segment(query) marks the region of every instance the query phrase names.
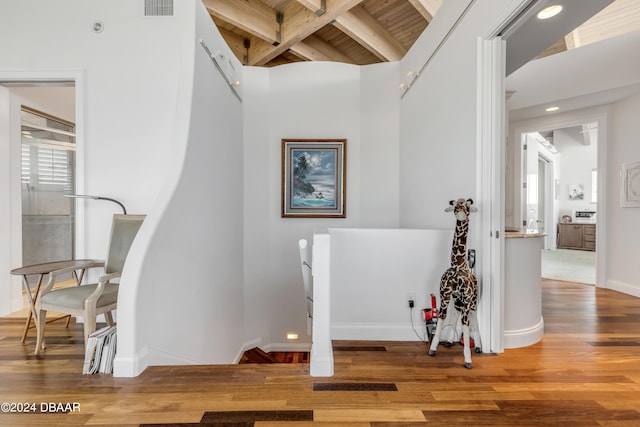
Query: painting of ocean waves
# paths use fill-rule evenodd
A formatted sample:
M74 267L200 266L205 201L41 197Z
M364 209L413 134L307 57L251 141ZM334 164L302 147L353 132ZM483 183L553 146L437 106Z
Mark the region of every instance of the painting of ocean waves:
M309 150L297 150L293 152L297 163L295 167L295 178L293 183L292 206L295 208L307 207L326 208L335 208L336 204L336 181L335 170L336 158L333 151Z
M296 193L293 197L293 206L298 207L326 207L333 208L336 206L335 197L335 186L316 183L312 183L315 191L309 194L302 194Z

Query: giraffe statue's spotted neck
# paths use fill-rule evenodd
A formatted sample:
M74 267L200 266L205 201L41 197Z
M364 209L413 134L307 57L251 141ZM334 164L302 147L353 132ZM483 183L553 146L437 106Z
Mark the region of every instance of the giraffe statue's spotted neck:
M456 225L451 254L451 267L455 268L458 270L468 270L469 268L466 255L467 249L467 239L469 227L469 223L468 212L463 219L459 219L458 215L456 215Z

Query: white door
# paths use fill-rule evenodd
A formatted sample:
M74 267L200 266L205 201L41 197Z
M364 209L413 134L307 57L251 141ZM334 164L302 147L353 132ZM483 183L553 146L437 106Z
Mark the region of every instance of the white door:
M478 183L480 231L478 277L481 288L478 315L484 351L503 352L503 313L504 239L504 174L505 170L504 155L506 117L504 81L505 77L505 45L500 36L490 40L482 40L479 45L479 119L479 153Z

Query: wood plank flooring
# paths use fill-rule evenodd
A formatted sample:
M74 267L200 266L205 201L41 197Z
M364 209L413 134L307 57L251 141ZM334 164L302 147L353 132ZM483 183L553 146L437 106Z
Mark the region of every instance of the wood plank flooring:
M0 425L16 426L53 425L100 425L123 426L156 425L263 426L424 426L433 425L550 426L640 426L640 299L615 292L567 282L543 281L545 335L542 341L528 348L508 350L499 355L473 354L473 370L464 369L461 346L439 347L437 357L429 357L427 345L419 342L370 342L340 341L334 342L335 376L331 378L310 377L307 363L284 363L169 367L152 367L136 378L114 378L108 375L81 375L83 359L82 329L74 323L66 330L62 321L47 325L48 349L40 356L33 356L34 338L31 332L24 344L20 343L22 319L0 319L0 402L16 403L11 409L35 409L35 413L7 413L3 403Z

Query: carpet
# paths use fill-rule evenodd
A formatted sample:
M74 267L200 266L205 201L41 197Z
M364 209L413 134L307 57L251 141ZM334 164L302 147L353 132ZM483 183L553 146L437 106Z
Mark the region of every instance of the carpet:
M542 278L595 285L595 274L596 252L590 251L563 249L555 250L542 250Z

